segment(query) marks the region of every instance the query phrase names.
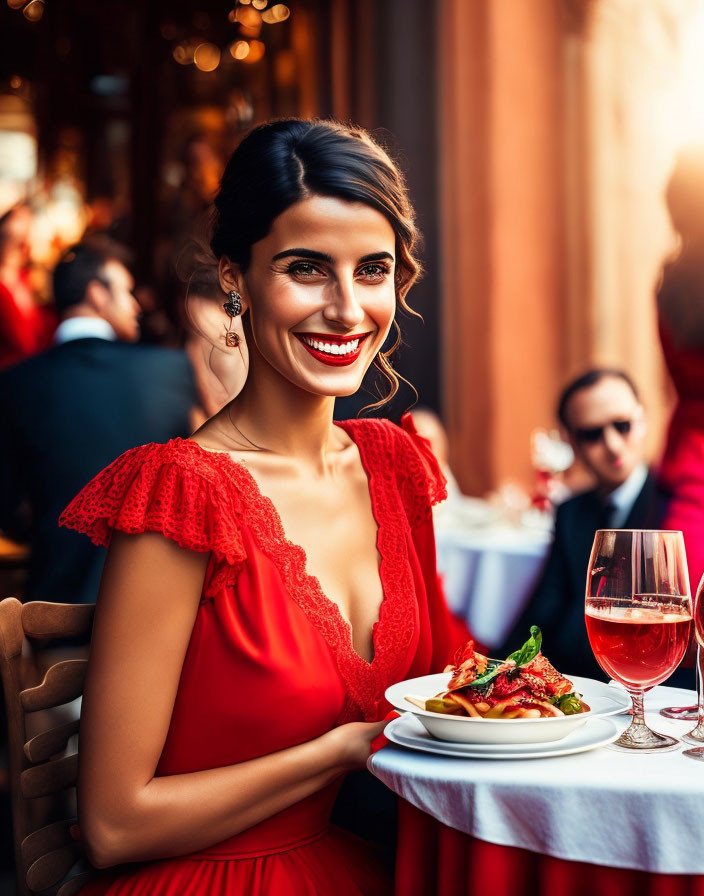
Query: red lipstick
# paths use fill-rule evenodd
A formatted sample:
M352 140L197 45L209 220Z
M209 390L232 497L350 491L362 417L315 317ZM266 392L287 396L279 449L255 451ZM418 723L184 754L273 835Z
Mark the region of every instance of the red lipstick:
M361 353L362 344L371 334L370 332L345 336L321 333L303 332L294 333L305 349L317 360L331 366L347 366L355 362Z

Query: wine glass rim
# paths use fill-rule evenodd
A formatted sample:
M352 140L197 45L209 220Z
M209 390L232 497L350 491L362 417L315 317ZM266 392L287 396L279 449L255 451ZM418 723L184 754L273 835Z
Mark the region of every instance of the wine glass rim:
M682 530L649 529L637 528L604 528L595 530L595 532L621 532L642 533L665 534L674 534L683 535Z

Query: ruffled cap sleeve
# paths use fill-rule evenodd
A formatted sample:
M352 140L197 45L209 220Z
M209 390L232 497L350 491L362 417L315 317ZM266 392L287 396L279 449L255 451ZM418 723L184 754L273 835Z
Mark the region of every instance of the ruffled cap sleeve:
M405 413L401 419L401 428L405 435L401 437L399 449L400 456L398 469L401 476L402 491L412 525L420 524L430 516L431 506L447 498L446 480L428 441L417 432L410 413Z
M210 552L233 567L246 558L240 531L241 508L236 497L226 492L208 467L196 452L190 452L179 446L177 439L164 445L150 444L129 450L119 457L88 483L61 514L59 524L88 535L94 543L108 547L113 530L134 534L150 531L161 533L184 548L200 552Z

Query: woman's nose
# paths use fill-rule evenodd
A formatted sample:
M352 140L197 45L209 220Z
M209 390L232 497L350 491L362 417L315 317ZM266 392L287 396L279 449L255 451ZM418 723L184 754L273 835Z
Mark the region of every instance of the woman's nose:
M360 324L364 319L364 311L361 306L355 291L354 279L339 279L331 289L323 314L326 320L343 326L347 329L351 329Z

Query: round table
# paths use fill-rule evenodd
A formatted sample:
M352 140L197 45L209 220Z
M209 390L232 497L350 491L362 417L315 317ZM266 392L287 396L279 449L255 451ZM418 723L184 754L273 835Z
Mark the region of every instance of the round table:
M681 750L659 754L627 754L603 748L575 755L545 759L496 760L441 757L389 744L369 758L370 771L402 798L397 871L397 892L406 896L486 894L549 892L551 896L572 896L581 892L625 894L629 893L704 894L704 822L704 765L682 756ZM692 727L692 723L670 721L655 712L664 705L687 705L695 699L693 692L660 686L646 696L647 722L659 731L681 735ZM612 717L623 728L630 722L625 715ZM530 880L537 875L543 882L536 891ZM529 876L520 885L515 875Z
M439 521L436 527L437 568L441 577L448 607L453 614L464 621L475 639L490 649L503 643L531 593L543 567L552 539L552 533L544 530L498 524L475 528Z

